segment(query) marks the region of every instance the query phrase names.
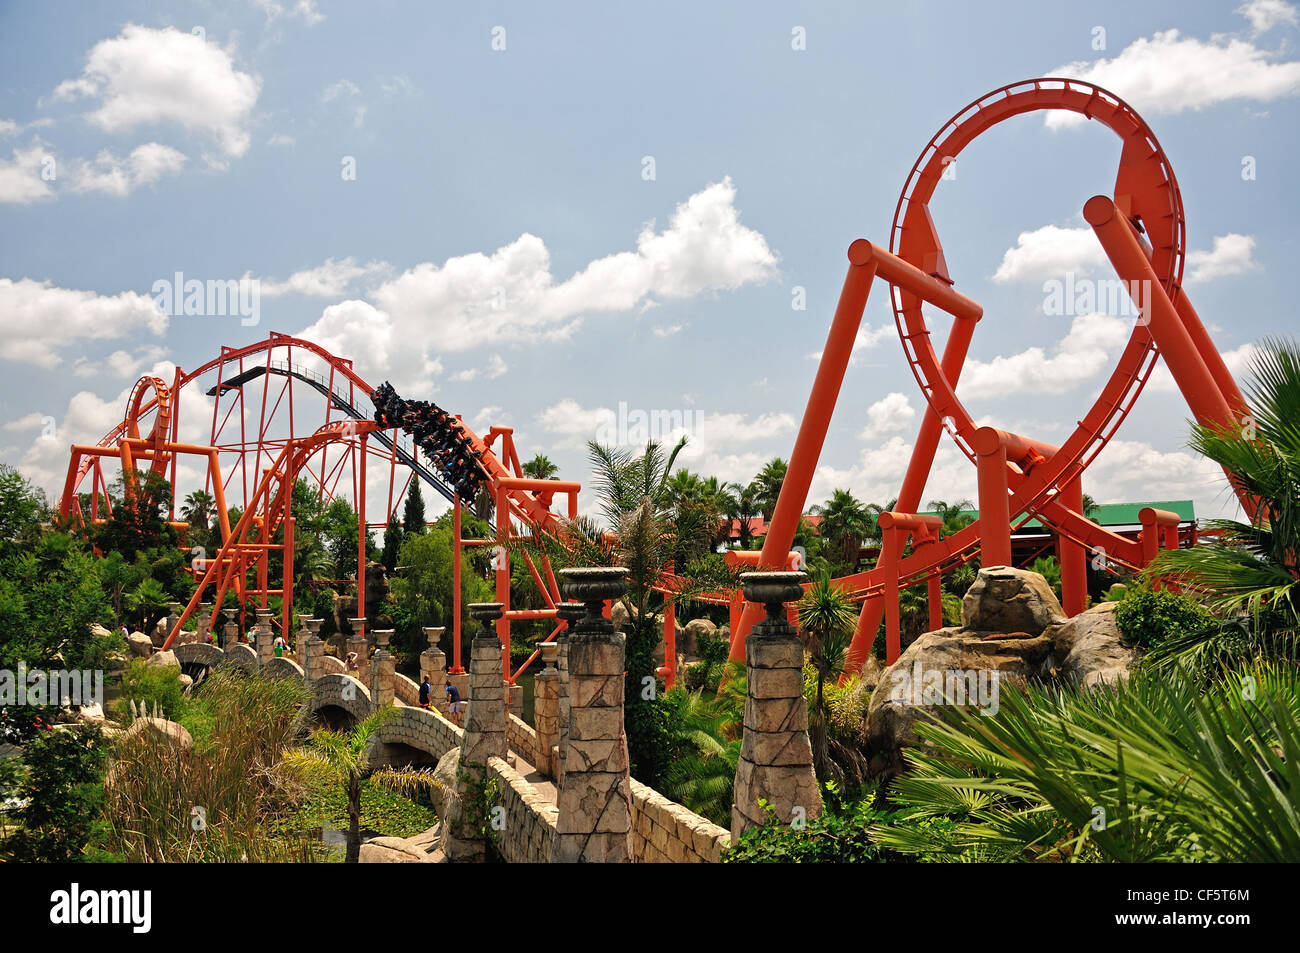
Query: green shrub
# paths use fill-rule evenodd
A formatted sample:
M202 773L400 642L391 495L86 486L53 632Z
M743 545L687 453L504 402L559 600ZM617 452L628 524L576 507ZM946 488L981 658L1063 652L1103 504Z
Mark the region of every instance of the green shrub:
M823 811L820 817L803 822L803 829L798 829L786 818L781 818L769 803L759 801L769 817L769 823L745 831L722 856L723 863L857 863L891 861L904 859L877 842L870 829L873 825L890 823L896 814L875 808L873 797L850 804L843 803L836 784L829 782L823 785Z
M129 724L132 719L129 702L144 703L148 712L152 714L156 703L160 717L178 721L184 713L185 700L177 669L163 666L151 666L143 659L137 659L130 662L122 675L122 695L115 704L114 715L122 724Z
M19 796L27 801L17 814L19 828L4 841L0 854L4 859L21 862L59 863L86 859L86 849L99 825L100 805L103 799L102 773L105 751L100 730L91 724L55 729L51 727L33 736L24 744L22 756L28 770L19 788Z
M1156 592L1148 587L1129 589L1116 611L1116 621L1124 638L1130 645L1145 649L1151 649L1170 639L1191 635L1217 627L1216 619L1199 604L1187 596L1169 591Z

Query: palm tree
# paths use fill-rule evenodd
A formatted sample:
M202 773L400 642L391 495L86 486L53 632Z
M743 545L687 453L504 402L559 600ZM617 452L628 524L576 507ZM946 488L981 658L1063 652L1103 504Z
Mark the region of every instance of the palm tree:
M1300 345L1293 339L1265 339L1251 361L1252 380L1246 388L1252 412L1240 428L1194 425L1189 445L1222 466L1231 483L1255 502L1251 521L1211 520L1209 526L1222 532L1216 543L1162 552L1148 569L1149 576L1168 575L1199 592L1211 607L1230 614L1244 614L1253 648L1258 651L1266 642L1293 653L1300 631L1300 422ZM1223 632L1207 634L1210 640L1219 639ZM1240 638L1239 630L1226 637Z
M844 671L851 639L857 622L857 614L848 591L832 584L829 575L823 575L806 590L798 605L798 619L817 674L817 682L811 735L814 764L818 779L824 781L830 777L831 765L828 749L828 715L824 695L824 686L827 679L838 679Z
M312 532L295 533L294 544L294 560L295 588L296 598L300 592L301 597L309 601L310 584L316 580L336 578L337 565L320 536Z
M755 484L751 483L747 485L732 484L732 492L727 495L725 513L728 523L735 521L739 528L739 544L741 549L749 549L753 539L750 521L755 517L761 515L761 508L758 501Z
M210 526L211 519L216 503L215 496L203 490L195 490L187 495L184 500L180 512L181 517L191 524L207 530Z
M368 780L399 794L407 794L414 791L438 789L442 787L429 771L406 768L374 767L370 761L369 745L374 733L397 712L391 705L379 709L346 733L319 728L310 735L305 746L285 753L283 765L306 779L344 786L347 798L349 823L347 836L345 863L359 862L361 798L363 783Z
M848 490L835 489L830 500L825 504L812 507L811 512L821 514L820 533L830 546L831 552L839 556L838 565L851 572L856 569L862 539L871 537L874 522L865 509Z
M735 733L732 715L725 707L703 697L703 689L690 693L675 688L665 696L671 722L679 740L678 753L667 770L662 787L667 796L720 825L729 825L734 792L734 780L743 740Z
M558 475L558 468L545 454L539 453L523 464L521 468L524 476L541 480L552 480Z
M942 520L941 534L945 537L953 535L975 521L975 517L966 512L974 509L974 505L969 499L963 499L955 503L950 504L943 500L932 500L929 504L930 510Z
M768 461L750 484L764 520L770 522L774 511L787 470L787 462L778 457Z

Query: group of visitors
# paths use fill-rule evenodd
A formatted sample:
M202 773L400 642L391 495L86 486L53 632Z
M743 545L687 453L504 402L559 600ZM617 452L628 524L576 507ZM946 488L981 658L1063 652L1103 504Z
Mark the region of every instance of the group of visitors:
M384 382L371 396L375 409L374 420L382 426L399 428L412 435L417 446L463 499L473 499L488 476L481 462L481 452L474 449L459 420L432 402L402 399L389 382Z
M445 685L445 693L448 701L449 711L452 721L459 726L461 722L461 712L462 700L459 690L449 678ZM431 708L432 688L426 673L419 687L419 706L426 709Z

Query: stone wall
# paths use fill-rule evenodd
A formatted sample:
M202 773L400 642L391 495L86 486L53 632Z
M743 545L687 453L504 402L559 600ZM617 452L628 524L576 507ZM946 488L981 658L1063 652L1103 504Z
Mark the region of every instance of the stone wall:
M537 735L535 729L514 714L507 714L507 741L510 749L536 767L537 761Z
M631 779L633 805L633 860L640 863L719 863L722 851L732 842L730 832L668 799L650 787Z
M326 674L346 674L346 664L335 656L325 655L321 659L321 670Z
M497 848L506 861L512 863L545 863L550 860L559 810L502 759L493 757L488 760L487 773L498 781L500 805L505 809L505 829L497 837Z
M416 707L401 706L376 732L375 737L379 744L401 743L426 752L436 758L440 758L448 751L461 745L463 729L453 724L437 712Z
M406 676L397 672L394 677L394 689L396 697L405 704L409 706L418 707L419 703L419 685Z

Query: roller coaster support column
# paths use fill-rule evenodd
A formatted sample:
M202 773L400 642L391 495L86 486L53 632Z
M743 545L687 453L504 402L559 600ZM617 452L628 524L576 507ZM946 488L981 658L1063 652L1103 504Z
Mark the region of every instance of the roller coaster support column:
M284 521L283 577L281 594L282 598L281 621L281 634L287 646L289 641L292 623L294 576L294 540L296 524L296 517L288 516Z
M670 595L666 595L663 613L663 637L665 649L664 665L657 669L655 674L664 678L667 689L672 689L675 685L677 670L677 662L675 636L675 605ZM671 561L665 567L666 572L671 573L674 567Z
M849 268L787 470L760 557L760 567L778 569L785 565L802 512L861 321L870 287L877 268L870 243L858 239L848 249ZM748 630L763 614L762 606L748 603L731 633L730 660L741 662L745 660L745 636Z
M1237 422L1228 401L1155 273L1130 224L1118 211L1110 198L1100 194L1086 201L1083 211L1120 278L1127 283L1131 295L1137 288L1142 290L1135 302L1148 325L1152 337L1187 403L1200 424L1210 426L1231 426Z
M509 683L511 675L511 640L509 612L510 608L510 564L507 546L512 528L507 490L499 486L496 499L497 545L494 555L496 601L501 604L503 611L496 621L497 635L503 646L502 679Z
M1087 599L1086 553L1083 545L1063 535L1058 533L1058 556L1061 572L1062 602L1067 616L1073 617L1085 610ZM1083 516L1083 496L1081 478L1076 477L1063 486L1058 496L1060 503Z
M453 656L449 674L463 674L465 671L461 663L461 601L462 597L461 578L462 544L462 521L460 495L455 493L453 504L454 557L453 564Z
M937 540L942 521L939 517L887 511L879 515L878 524L882 532L882 548L881 563L885 578L884 606L886 617L886 664L893 664L901 653L901 633L899 603L899 585L897 565L904 547L909 537L914 537L918 547ZM931 606L931 616L933 624L933 606Z
M908 292L938 305L954 316L941 361L941 369L955 388L958 381L976 325L983 313L978 303L954 291L945 283L914 268L908 263L872 246L874 257L883 262L881 276L900 285ZM944 425L938 414L927 404L896 505L898 512L914 512L919 509L926 482ZM885 609L881 598L868 598L863 603L858 622L846 660L845 673L856 673L871 650Z
M981 548L981 564L984 568L1012 565L1010 526L1007 441L1008 435L994 428L984 427L976 431L973 449L977 455L977 478Z
M365 597L367 554L366 499L366 485L367 479L366 468L368 435L362 432L359 442L359 484L357 493L359 529L357 589L357 617L364 619L366 615Z
M1178 531L1180 520L1179 514L1150 507L1143 507L1138 515L1142 526L1141 538L1143 558L1144 563L1149 565L1163 546L1164 549L1176 549L1180 546ZM1154 587L1158 592L1161 587L1159 580L1155 580Z

